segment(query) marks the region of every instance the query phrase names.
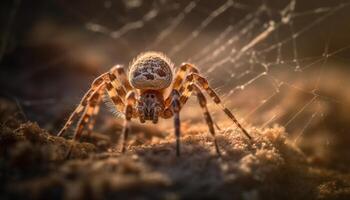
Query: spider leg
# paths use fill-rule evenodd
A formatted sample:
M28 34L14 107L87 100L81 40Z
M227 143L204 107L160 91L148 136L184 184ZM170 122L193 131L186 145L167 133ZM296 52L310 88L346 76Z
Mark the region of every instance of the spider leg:
M182 84L185 78L186 74L186 73L190 72L194 73L198 73L199 70L192 64L188 63L183 63L179 68L175 76L172 86L172 90L174 89L178 90ZM172 98L170 94L169 96L165 101L165 105L168 106L170 105Z
M123 67L122 69L121 66L117 65L110 69L109 74L108 72L109 80L110 87L107 86L107 88L113 88L118 95L119 95L121 99L124 99L126 95L127 91L124 86L122 82L119 80L118 79L119 78L125 79L126 78L124 74L122 73L121 74L122 77L119 77L117 78L116 73L119 76L120 69L123 73Z
M171 98L171 105L170 105L165 109L164 110L162 116L163 118L167 119L173 116L174 116L174 124L176 140L176 154L179 158L180 154L180 138L181 132L180 127L181 129L180 122L180 115L179 113L181 109L180 94L177 90L173 89L171 93L169 98Z
M64 127L61 131L59 135L61 135L72 123L78 114L83 113L79 120L77 124L77 128L74 134L73 140L79 140L81 136L85 126L90 122L88 126L88 133L92 130L94 125L94 121L93 116L97 114L99 110L99 103L101 102L103 89L106 89L108 94L112 100L112 101L118 109L124 108L124 104L121 99L119 95L121 90L118 90L118 88L114 88L114 85L117 85L118 80L113 78L113 76L111 76L113 68L110 71L102 75L95 80L92 85L92 89L89 90L83 98L81 103L76 110L79 112L74 112L69 119ZM74 145L71 144L68 150L66 157L67 159L70 155ZM95 86L98 82L99 86Z
M111 68L111 69L107 74L109 75L105 79L104 85L107 91L108 96L109 95L117 109L120 110L124 109L124 103L121 98L125 98L126 92L124 87L117 78L114 74L118 67L118 66L115 67ZM84 127L90 122L88 129L89 129L92 130L94 125L93 115L98 112L99 108L99 102L100 104L102 98L101 97L102 94L101 89L100 91L95 93L89 98L88 103L88 107L84 108L86 109L80 119L78 123L78 127L74 135L74 140L79 140L83 131ZM89 130L87 131L90 132Z
M101 97L101 88L103 88L103 84L101 84L97 89L97 90L93 92L89 98L87 99L88 105L88 107L85 107L84 111L77 124L77 128L74 134L73 139L75 141L80 139L84 126L87 124L93 113L93 112L100 101ZM74 143L71 143L69 148L66 154L66 158L67 160L70 156L74 145Z
M174 115L174 122L176 141L176 156L180 157L180 136L181 132L180 127L181 129L180 122L180 115L179 113L181 108L180 105L180 95L178 91L177 90L173 90L171 96L172 94L172 98L171 105L172 111Z
M81 136L85 126L88 124L88 131L93 129L93 124L91 124L94 113L95 111L99 109L99 103L101 102L101 98L102 92L100 89L99 92L94 93L89 100L88 105L85 110L83 114L78 122L77 128L74 134L74 140L79 140Z
M118 90L115 89L111 81L109 81L105 83L106 87L106 90L109 97L113 103L117 108L118 111L123 111L125 106L123 105L125 105L121 97L121 96L118 95ZM124 95L125 97L125 94Z
M193 84L194 83L198 84L198 85L206 91L213 100L215 104L219 105L227 116L235 123L246 136L250 139L252 139L252 138L248 133L242 126L231 112L231 111L224 106L221 102L221 100L214 90L210 87L208 81L203 77L196 73L192 73L188 75L187 76L185 81L182 85L179 90L180 93L183 94L180 98L181 100L181 105L183 105L187 100L191 94L190 91Z
M70 126L78 115L85 110L88 103L88 101L91 95L99 89L103 85L104 81L104 80L107 76L107 73L104 73L95 79L91 85L91 87L85 94L77 107L70 116L67 121L63 127L59 132L57 135L58 136L62 136L64 133Z
M204 117L208 126L210 132L214 140L214 143L216 151L219 157L221 155L217 141L215 133L214 124L211 116L208 110L207 105L207 101L204 95L198 87L199 86L193 85L194 89L195 88L198 101L202 109Z
M122 132L123 138L122 149L122 153L124 153L126 149L126 146L128 135L130 131L130 122L134 112L134 106L136 102L136 95L134 91L129 91L126 96L126 106L124 111L125 113L125 119L123 128Z
M90 100L93 95L97 95L96 93L99 90L105 88L112 101L119 111L124 109L124 103L120 97L124 98L126 94L125 88L124 87L116 77L115 73L121 76L120 78L126 83L128 82L126 78L124 70L121 66L117 65L109 70L110 71L101 75L93 81L89 90L85 94L80 103L71 115L67 121L64 126L56 136L61 136L71 125L80 113L84 112L84 113L79 121L77 130L75 135L79 138L84 125L89 121L90 117L97 114L99 110L98 104L100 100L93 106L88 106ZM94 121L93 118L88 128L91 131L94 125ZM125 87L131 86L128 83ZM102 96L100 94L97 96Z
M179 69L176 74L173 84L173 89L179 89L179 88L184 80L187 72L198 73L199 71L195 66L189 63L183 63L179 68Z
M127 91L129 91L133 89L130 84L129 82L123 66L121 65L117 65L112 68L114 72L116 72L118 76L118 77L124 86Z
M204 95L200 89L197 85L193 83L188 83L190 84L186 84L186 86L182 88L181 96L179 98L181 107L183 107L186 102L191 95L193 91L193 89L195 90L198 101L202 109L204 117L208 126L209 130L209 131L213 137L214 141L215 148L218 155L221 156L221 155L217 142L215 134L214 123L210 114L207 107L207 103L206 99Z
M99 112L100 108L99 102L95 107L90 118L90 121L88 125L88 133L87 131L88 136L91 136L92 131L96 121L96 117ZM101 98L98 100L100 101L103 99Z
M124 100L127 92L131 90L133 90L132 89L126 76L124 69L121 65L117 65L113 67L112 67L108 73L108 78L106 82L106 91L109 97L113 104L116 108L116 110L120 111L124 111L125 104Z
M230 110L223 105L220 98L219 97L216 93L209 85L208 80L196 73L192 73L187 76L186 81L190 82L194 82L196 83L207 92L210 97L211 97L215 104L219 105L227 116L231 119L244 134L250 139L252 139L252 138L248 133L242 126L235 117Z

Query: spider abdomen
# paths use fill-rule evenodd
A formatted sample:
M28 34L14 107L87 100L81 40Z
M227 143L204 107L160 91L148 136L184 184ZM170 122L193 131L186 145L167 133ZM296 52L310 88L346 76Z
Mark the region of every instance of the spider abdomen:
M147 52L142 54L141 54L134 59L130 65L129 72L129 77L130 83L134 88L141 89L147 89L158 90L163 89L169 87L172 81L173 77L173 64L168 57L161 53L157 52Z

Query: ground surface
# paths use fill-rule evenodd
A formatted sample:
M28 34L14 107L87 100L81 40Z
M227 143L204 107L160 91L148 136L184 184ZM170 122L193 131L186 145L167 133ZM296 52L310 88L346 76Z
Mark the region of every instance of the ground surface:
M133 199L173 199L196 198L249 199L350 199L350 178L349 174L314 166L302 152L289 141L283 128L278 126L261 130L253 127L248 128L255 139L251 142L236 130L221 131L218 135L218 140L223 153L222 158L218 158L215 153L210 135L191 128L186 129L183 135L181 148L182 154L178 159L175 155L174 140L171 133L169 136L138 139L132 138L128 152L124 155L120 154L118 148L111 144L118 143L118 137L112 137L94 134L91 138L84 138L84 143L75 143L71 157L67 160L65 156L71 142L61 137L53 136L35 123L29 122L22 123L16 119L9 119L2 126L0 136L1 199L122 199L126 197ZM121 128L115 123L108 129L117 131Z

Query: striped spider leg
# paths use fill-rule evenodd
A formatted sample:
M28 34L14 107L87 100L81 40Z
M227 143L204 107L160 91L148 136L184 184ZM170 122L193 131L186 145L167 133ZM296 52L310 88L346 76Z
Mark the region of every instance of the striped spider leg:
M125 104L123 100L121 100L125 98L127 89L131 89L131 87L128 83L124 70L121 66L117 65L109 70L110 71L101 75L94 80L90 88L85 94L77 107L73 112L63 127L56 136L62 136L68 128L69 128L79 115L81 115L77 123L77 127L74 133L73 138L75 141L79 140L85 128L87 127L88 134L92 131L95 121L94 117L98 114L99 108L102 98L104 91L106 91L111 100L118 110L124 110ZM71 153L72 146L69 150L67 156Z
M202 89L206 91L212 99L214 103L220 106L224 112L240 129L249 139L253 139L237 120L230 110L223 106L219 97L213 89L209 85L208 81L203 77L198 74L198 69L191 64L185 63L180 68L174 80L173 85L173 91L169 97L165 101L167 105L172 107L174 116L174 121L176 140L176 154L180 156L180 146L179 142L180 132L180 127L179 112L181 108L182 108L194 91L197 97L199 103L202 109L204 117L208 126L209 131L214 139L214 143L216 151L219 156L221 155L217 142L215 135L215 131L212 118L208 110L207 106L207 102L205 97L201 90Z
M133 91L129 91L126 96L125 99L126 104L124 112L125 114L125 118L122 133L123 137L122 148L122 153L125 153L126 149L126 145L128 137L128 135L130 131L130 124L131 118L135 118L138 116L135 109L135 105L136 101L137 101L135 92Z

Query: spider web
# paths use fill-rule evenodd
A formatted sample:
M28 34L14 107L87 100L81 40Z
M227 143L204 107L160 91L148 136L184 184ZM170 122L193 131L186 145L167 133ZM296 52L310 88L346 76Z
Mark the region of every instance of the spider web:
M165 52L179 64L183 61L194 62L210 80L220 94L225 97L226 104L235 107L242 117L249 122L267 126L277 122L284 124L286 128L293 125L297 118L320 100L325 101L338 101L318 93L318 87L324 76L323 72L327 65L328 60L345 52L350 48L349 44L331 49L332 34L330 29L334 28L329 19L344 11L349 10L350 3L345 1L330 2L319 2L319 5L305 5L300 1L295 0L278 2L266 1L250 2L229 0L225 1L216 1L215 6L208 6L211 2L197 0L193 1L154 1L152 7L142 16L115 29L101 23L86 23L86 29L93 32L102 34L116 40L127 39L128 34L140 34L144 31L152 33L145 44L141 48L148 50L159 50ZM279 104L287 99L289 91L299 92L308 96L306 100L300 104L290 116L286 116ZM306 121L302 123L297 137L301 136L315 118L321 118L322 114L317 109L306 115ZM301 43L310 38L317 34L318 51L310 53L304 51L305 45ZM313 83L300 86L300 78L305 72L314 77ZM146 1L125 1L126 7L133 9L133 5L142 6ZM268 113L265 117L258 120L251 119L257 114L261 115L263 111ZM151 32L146 28L151 26L155 28ZM164 17L164 12L170 13ZM241 100L249 102L244 104ZM107 8L105 12L111 12ZM255 96L250 93L256 92Z
M326 74L331 65L339 61L348 64L344 58L349 51L350 45L350 39L346 38L339 42L336 34L342 30L341 23L335 23L339 19L345 16L350 9L350 2L342 0L305 2L300 0L271 1L267 0L255 1L245 1L223 0L213 1L203 0L181 1L159 0L148 1L140 0L126 0L122 1L86 1L83 7L81 2L73 4L62 0L58 5L62 12L79 21L78 26L82 27L85 33L111 41L104 47L118 46L129 53L122 58L117 56L118 60L108 58L106 62L111 64L117 62L125 64L140 52L147 50L155 50L165 52L177 65L185 61L191 62L197 65L220 95L224 98L224 103L246 122L262 127L270 126L275 123L281 123L290 132L295 132L296 140L304 135L311 124L317 120L321 121L325 118L322 106L323 102L341 103L342 99L335 99L319 92L320 86L325 80ZM288 103L291 99L291 93L304 98L293 106L293 111L289 110ZM215 110L215 117L219 117L219 111L211 104L210 109ZM104 68L99 68L98 72L102 72L108 69L108 65Z

